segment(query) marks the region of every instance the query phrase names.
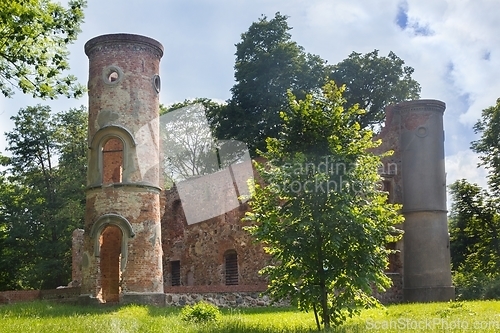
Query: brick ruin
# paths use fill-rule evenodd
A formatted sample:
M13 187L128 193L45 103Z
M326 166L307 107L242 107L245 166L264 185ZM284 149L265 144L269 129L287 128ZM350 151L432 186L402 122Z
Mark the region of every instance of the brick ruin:
M249 207L245 203L199 223L188 224L178 189L162 190L159 163L161 153L158 121L160 84L159 63L163 53L163 46L155 40L142 36L126 34L96 36L84 46L89 59L89 155L86 215L84 228L73 233L73 285L81 285L80 301L86 303L106 303L111 302L184 305L206 297L219 305L236 306L268 305L270 300L259 296L267 287L267 280L258 273L271 259L243 228L247 222L240 221ZM401 251L391 256L388 273L395 285L384 294L374 292L383 302L447 300L454 298L449 261L449 247L446 220L446 204L442 123L444 102L424 100L399 104L388 111L386 125L380 136L384 142L379 151L393 149L396 153L385 160L384 185L390 193L390 201L403 203L403 213L408 222L403 227L406 233L404 240L388 246ZM229 193L231 189L222 187L220 193ZM234 180L226 186L235 187Z

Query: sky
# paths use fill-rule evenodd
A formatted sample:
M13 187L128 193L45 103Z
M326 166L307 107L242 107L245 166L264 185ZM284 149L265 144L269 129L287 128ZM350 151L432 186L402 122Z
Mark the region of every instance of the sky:
M262 15L272 18L276 12L289 16L292 38L308 52L319 55L330 64L335 64L348 57L351 52L367 53L377 49L382 57L392 51L415 70L413 77L422 85L421 98L442 100L447 106L444 116L447 183L463 178L484 186L486 171L477 167L478 157L469 149L470 142L477 139L472 127L479 118L482 110L493 105L500 96L500 24L498 20L500 1L495 0L281 0L88 0L82 31L74 44L70 46L71 72L85 85L88 77L88 60L83 51L85 42L98 35L113 33L131 33L149 36L161 42L165 49L160 71L162 79L161 103L168 104L198 97L205 97L222 101L230 98L230 90L234 83L235 44L239 42L243 32ZM9 118L21 108L38 104L50 105L55 112L87 104L87 97L76 100L61 97L55 101L36 100L17 91L13 98L0 97L0 153L6 153L4 132L12 130L13 125Z

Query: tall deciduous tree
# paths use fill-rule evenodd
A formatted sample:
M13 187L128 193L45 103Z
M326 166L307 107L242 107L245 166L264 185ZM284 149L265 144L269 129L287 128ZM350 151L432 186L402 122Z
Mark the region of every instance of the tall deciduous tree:
M76 83L76 77L64 74L65 70L69 69L67 45L76 40L84 16L83 9L87 3L83 0L77 0L69 1L67 10L61 5L49 0L11 0L0 2L0 91L5 96L12 96L14 92L12 88L18 88L24 93L43 98L54 98L61 94L70 97L80 96L83 92L83 86Z
M84 189L86 182L86 144L87 140L86 121L86 112L84 108L75 109L52 116L48 107L38 105L21 109L17 115L12 117L14 129L6 134L8 146L11 156L3 164L7 166L0 190L2 201L0 221L5 243L9 246L2 250L0 266L15 260L15 264L10 269L11 275L5 278L0 288L52 288L69 283L71 275L71 236L74 229L82 226L85 203Z
M256 223L249 230L258 241L262 242L277 264L266 267L263 272L269 276L270 285L267 293L275 300L288 298L302 310L312 310L319 315L325 328L340 324L363 307L378 304L372 295L372 286L384 289L391 284L384 272L388 265L388 251L384 246L399 237L394 225L402 222L402 217L398 213L399 205L387 204L387 193L380 191L376 185L380 180L377 170L381 158L368 151L380 143L373 140L371 131L360 127L353 119L364 112L356 107L344 108L343 87L339 88L332 82L324 86L322 94L315 96L309 94L301 101L290 93L288 107L280 114L284 124L278 137L267 139L267 152L263 154L267 162L262 165L256 165L265 185L255 184L252 191L251 210L246 217ZM316 317L319 330L321 321Z
M357 116L353 121L357 121L362 128L374 127L382 122L385 116L384 109L388 104L419 98L420 86L412 77L413 68L404 65L404 61L391 52L387 57L379 57L377 49L364 55L354 52L346 59L334 66L330 66L319 56L306 53L302 47L292 40L286 16L277 13L272 20L264 16L250 26L247 32L242 34L240 43L236 44L235 79L236 83L231 90L232 96L227 105L211 112L209 119L219 139L234 139L245 142L249 147L252 155L256 156L256 150L266 150L265 138L276 137L280 130L282 123L278 113L287 103L286 93L289 88L301 100L307 93L318 92L329 77L340 85L346 84L345 96L350 106L358 103L360 108L367 110L365 114Z
M487 108L482 111L481 119L474 125L474 132L481 135L480 139L472 142L472 150L480 155L481 165L485 166L489 171L488 178L488 184L490 188L497 196L500 195L500 97L494 106Z
M481 135L480 139L472 142L472 150L479 154L480 164L488 168L488 190L482 188L476 184L472 184L463 179L457 181L450 185L450 189L453 199L453 203L449 218L450 241L452 265L461 295L466 298L489 297L496 295L495 291L500 275L500 203L499 199L500 187L500 99L498 99L495 105L483 110L480 120L475 124L474 129L476 133Z
M498 274L500 263L500 216L498 210L498 199L489 195L487 192L476 184L472 184L463 179L455 182L450 186L451 193L454 201L450 216L450 229L452 266L454 270L460 270L481 272L489 274Z
M325 83L327 74L325 67L325 62L320 57L305 53L303 48L291 39L290 28L287 22L287 16L276 13L275 17L269 20L266 16L261 17L258 21L253 23L246 32L241 35L241 40L236 46L235 78L236 83L231 90L232 97L227 106L220 109L216 115L210 119L216 122L217 136L221 139L235 139L248 144L252 154L258 149L265 149L265 139L269 136L276 136L281 126L279 112L287 103L286 90L291 89L295 93L303 97L305 93L319 88Z
M345 97L349 106L353 105L357 103L359 107L367 111L365 114L356 116L356 121L358 121L362 128L373 125L380 124L385 118L385 107L390 104L407 100L418 99L420 92L420 84L411 77L414 71L412 67L408 66L404 66L404 61L391 51L387 57L378 57L378 49L363 55L361 53L353 52L344 60L333 67L330 78L340 85L346 84Z

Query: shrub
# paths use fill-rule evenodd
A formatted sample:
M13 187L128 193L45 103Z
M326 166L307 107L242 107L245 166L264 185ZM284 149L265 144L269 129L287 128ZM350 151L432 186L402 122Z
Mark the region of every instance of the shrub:
M457 299L462 300L470 300L493 299L500 299L500 275L490 276L480 272L455 272L453 275L454 284L456 288Z
M486 287L483 298L492 300L495 299L500 299L500 277L497 277L489 283Z
M192 306L188 305L183 308L181 312L181 319L188 322L201 323L211 322L215 322L219 320L221 316L221 313L217 306L204 301L201 301Z

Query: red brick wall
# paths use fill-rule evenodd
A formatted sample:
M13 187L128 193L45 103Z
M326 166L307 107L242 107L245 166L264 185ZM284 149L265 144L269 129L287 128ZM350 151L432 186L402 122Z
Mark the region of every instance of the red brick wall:
M245 204L222 215L203 222L187 225L179 198L175 188L165 193L165 213L162 219L162 234L164 277L165 290L170 290L171 285L170 262L180 260L181 280L181 286L192 286L199 288L206 286L222 291L229 290L251 289L255 285L260 290L268 281L257 272L264 267L269 260L269 256L263 252L262 245L255 242L248 232L242 228L249 223L240 221L249 207ZM235 250L238 256L238 286L225 286L224 254L229 250Z
M60 288L62 289L42 290L28 290L8 291L0 292L0 304L6 304L22 302L26 302L33 301L41 299L48 300L71 300L75 299L79 296L80 292L80 288Z
M7 304L20 302L27 301L33 301L39 299L40 299L40 291L38 290L29 290L25 291L21 290L23 291L8 291L0 292L0 304Z

